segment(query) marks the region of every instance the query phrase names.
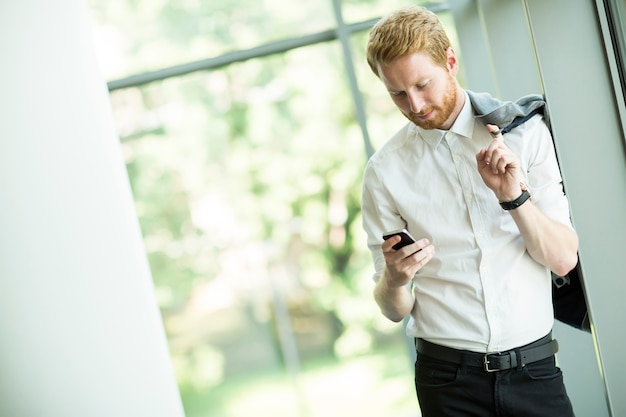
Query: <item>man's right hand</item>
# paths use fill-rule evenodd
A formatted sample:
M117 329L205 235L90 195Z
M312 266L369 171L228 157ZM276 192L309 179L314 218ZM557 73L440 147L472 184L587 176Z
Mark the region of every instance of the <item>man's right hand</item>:
M388 238L381 246L386 262L386 267L382 276L378 281L374 290L374 297L382 312L386 317L395 322L399 322L412 311L415 301L411 290L408 285L415 275L434 255L434 248L426 238L394 251L392 247L401 240L399 236Z
M384 255L386 263L386 272L381 279L387 279L387 287L400 287L405 286L411 281L414 276L433 256L435 251L433 245L425 238L421 239L414 243L403 247L397 250L392 249L394 245L400 242L400 236L394 236L383 242L381 249Z

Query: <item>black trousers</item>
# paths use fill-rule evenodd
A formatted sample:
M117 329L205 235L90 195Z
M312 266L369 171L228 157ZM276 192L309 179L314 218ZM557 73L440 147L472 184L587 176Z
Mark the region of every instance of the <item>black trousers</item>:
M481 367L456 364L435 359L418 353L415 369L415 383L417 395L423 417L573 417L574 413L563 383L562 371L556 365L554 356L529 364L523 367L488 373Z

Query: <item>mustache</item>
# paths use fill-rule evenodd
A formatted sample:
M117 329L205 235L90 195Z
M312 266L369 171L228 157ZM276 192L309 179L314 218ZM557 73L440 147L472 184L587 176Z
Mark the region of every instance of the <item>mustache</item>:
M418 113L412 112L411 113L413 116L420 117L425 115L437 109L436 107L432 107L432 108L425 109Z

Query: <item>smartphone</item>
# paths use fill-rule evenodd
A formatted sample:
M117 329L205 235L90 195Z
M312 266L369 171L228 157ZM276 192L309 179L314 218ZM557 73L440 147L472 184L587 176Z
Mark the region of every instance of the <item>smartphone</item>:
M409 233L406 228L401 229L384 233L383 238L385 241L393 236L399 235L401 237L401 241L396 244L392 247L395 251L396 250L413 243L417 241Z

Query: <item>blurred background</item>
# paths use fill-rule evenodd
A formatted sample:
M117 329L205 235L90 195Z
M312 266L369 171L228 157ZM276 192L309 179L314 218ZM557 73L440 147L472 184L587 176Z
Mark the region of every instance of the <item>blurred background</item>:
M346 416L418 417L419 412L413 389L413 349L401 326L385 320L372 299L371 263L359 213L362 170L369 155L406 122L364 62L366 34L380 16L404 4L424 4L439 15L451 36L464 71L459 77L462 86L510 100L542 91L549 105L556 148L580 243L579 253L592 327L591 335L557 322L553 331L561 347L558 358L577 416L626 416L625 326L623 237L626 233L626 93L626 6L622 0L587 2L527 0L450 0L446 2L358 1L280 2L270 0L214 2L139 0L0 1L0 47L5 65L0 66L0 249L0 416L15 417L133 417Z
M368 29L382 15L402 5L424 4L438 13L454 40L454 28L445 3L393 0L333 0L302 2L270 0L236 0L222 1L88 0L100 69L108 83L115 121L131 185L174 368L187 417L299 416L324 417L353 415L397 417L420 416L413 388L413 352L402 327L382 317L372 298L372 266L360 217L361 174L368 155L406 122L367 66L364 53Z

